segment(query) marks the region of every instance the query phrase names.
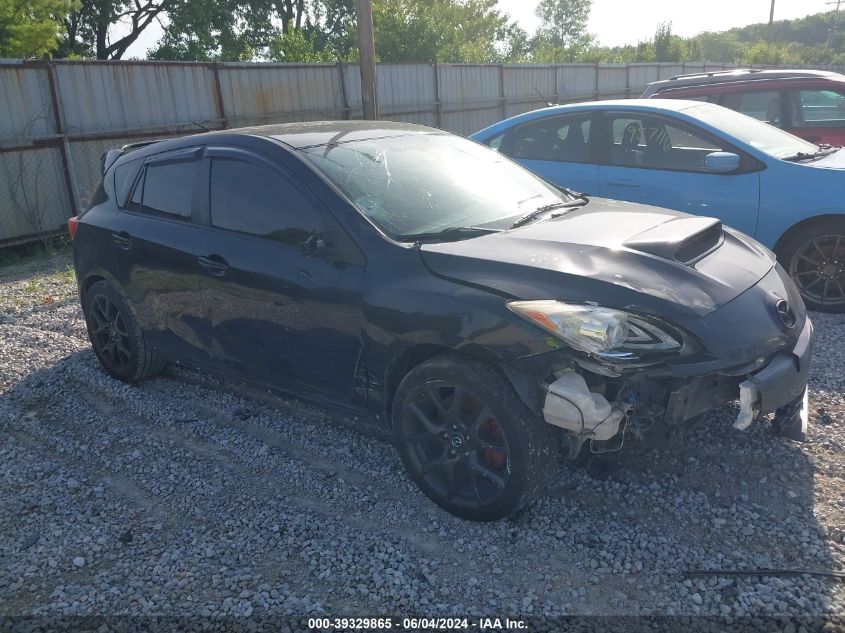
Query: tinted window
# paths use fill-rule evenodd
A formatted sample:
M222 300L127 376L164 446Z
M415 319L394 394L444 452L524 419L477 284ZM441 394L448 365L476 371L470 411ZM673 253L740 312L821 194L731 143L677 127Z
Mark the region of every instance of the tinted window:
M791 94L792 101L797 107L792 111L797 111L793 121L795 127L845 127L845 90L801 90Z
M297 245L301 244L313 234L321 232L321 217L312 204L289 182L279 173L267 166L237 159L216 158L212 160L210 191L210 203L211 223L217 227Z
M723 105L759 120L776 125L781 125L782 121L780 98L780 93L776 91L756 91L741 93L729 93L725 95Z
M187 161L152 163L146 166L143 182L142 212L146 213L159 214L170 216L190 217L191 213L194 177L197 164L196 160ZM137 202L134 194L132 202Z
M610 118L612 144L610 154L611 164L620 166L687 171L705 171L705 158L709 153L725 150L713 142L691 131L658 118L630 116L618 116Z
M590 119L588 114L580 116L547 117L517 126L514 133L513 158L565 162L590 162Z
M133 185L139 169L142 165L142 159L135 159L137 160L127 162L115 168L114 173L114 180L116 199L120 206L124 205L130 189Z

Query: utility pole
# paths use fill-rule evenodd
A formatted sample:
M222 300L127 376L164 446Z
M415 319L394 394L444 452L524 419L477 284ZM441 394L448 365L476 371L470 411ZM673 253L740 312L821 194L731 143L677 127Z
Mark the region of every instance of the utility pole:
M835 4L836 6L832 17L832 21L830 30L829 35L826 42L826 49L830 49L831 45L837 29L838 18L840 9L841 1L843 0L837 0L825 3L830 6Z
M375 58L372 11L371 0L357 0L357 17L359 48L359 59L361 79L363 114L365 120L375 120L379 119L378 106L378 97Z
M771 0L770 12L768 28L768 38L771 42L772 38L773 25L775 6L775 0Z

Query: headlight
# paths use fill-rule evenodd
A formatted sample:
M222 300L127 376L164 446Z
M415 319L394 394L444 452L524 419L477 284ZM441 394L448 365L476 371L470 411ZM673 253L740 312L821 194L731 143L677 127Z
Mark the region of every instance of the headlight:
M594 354L615 350L633 353L642 352L672 352L682 349L680 337L662 324L659 325L648 319L622 311L593 305L569 304L552 300L514 301L507 304L511 310L568 343L573 349Z

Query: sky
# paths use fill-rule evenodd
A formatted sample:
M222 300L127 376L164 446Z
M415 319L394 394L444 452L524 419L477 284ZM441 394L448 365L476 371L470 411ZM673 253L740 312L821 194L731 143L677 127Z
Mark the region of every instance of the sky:
M633 44L651 37L660 22L671 22L673 33L684 36L690 36L705 31L718 31L753 23L768 21L771 0L709 0L705 3L698 0L594 0L587 29L598 38L600 44L610 46ZM775 0L775 19L793 19L826 10L828 0ZM540 23L534 14L537 2L533 0L499 0L499 6L529 32L533 32ZM155 45L161 34L161 28L155 21L128 50L126 58L145 58L147 50Z

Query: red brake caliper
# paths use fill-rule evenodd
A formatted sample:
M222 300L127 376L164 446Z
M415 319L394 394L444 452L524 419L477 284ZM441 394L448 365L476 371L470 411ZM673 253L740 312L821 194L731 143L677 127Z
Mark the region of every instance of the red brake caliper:
M507 456L504 451L500 449L487 447L483 449L483 458L488 467L494 470L499 470L503 465ZM484 421L481 426L481 435L498 444L503 444L503 431L496 421L492 418Z

